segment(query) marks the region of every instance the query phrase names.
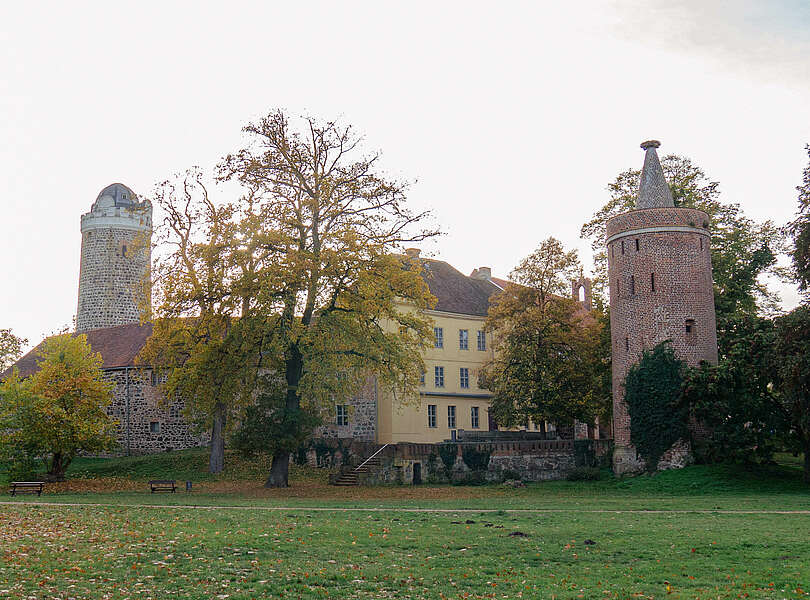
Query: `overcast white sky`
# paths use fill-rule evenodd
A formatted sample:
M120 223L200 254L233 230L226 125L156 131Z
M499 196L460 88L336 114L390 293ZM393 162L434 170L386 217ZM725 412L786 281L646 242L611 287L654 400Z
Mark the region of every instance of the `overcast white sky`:
M0 324L35 343L47 333L71 323L76 307L80 251L79 219L105 185L119 180L144 195L160 180L191 165L209 167L243 141L239 128L275 107L325 117L341 116L364 132L369 149L380 149L392 174L418 180L410 195L416 207L430 207L446 235L425 249L467 273L477 266L492 266L494 275L503 276L550 234L579 249L587 266L591 258L588 244L579 238L579 228L607 198L605 187L621 170L642 165L641 140L661 139L661 152L687 155L721 185L725 200L739 202L750 217L784 223L793 215L810 132L810 1L784 0L475 3L467 2L287 2L271 3L135 2L14 3L4 8L0 31L0 252ZM795 304L795 293L787 291L787 305Z

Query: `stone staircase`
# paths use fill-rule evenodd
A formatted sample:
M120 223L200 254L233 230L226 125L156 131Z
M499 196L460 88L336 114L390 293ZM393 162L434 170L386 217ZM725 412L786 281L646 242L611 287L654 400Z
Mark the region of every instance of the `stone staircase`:
M389 444L385 444L358 466L344 471L343 468L331 484L337 486L358 486L363 474L376 471L380 469L382 465L380 453Z

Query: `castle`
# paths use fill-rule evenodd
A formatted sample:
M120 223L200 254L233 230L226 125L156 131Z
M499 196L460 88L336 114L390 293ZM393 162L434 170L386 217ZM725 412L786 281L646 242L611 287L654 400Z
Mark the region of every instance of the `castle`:
M678 355L690 365L718 360L711 271L709 217L703 211L675 206L656 152L658 141L641 144L646 153L635 209L610 219L607 224L613 382L614 471L620 475L644 468L630 441L630 421L623 395L623 382L629 368L645 350L669 339ZM76 332L86 334L92 349L102 355L105 378L114 383L114 398L108 412L119 421L118 439L125 453L148 453L199 446L206 442L206 432L195 431L183 415L183 402L165 403L157 379L149 368L137 364L136 357L151 334L151 324L140 322L141 311L149 305L149 277L153 206L147 201L140 202L130 188L117 182L104 188L81 220L82 242ZM426 283L438 304L426 313L434 320L434 345L424 354L425 367L418 402L400 405L372 379L350 403L334 406L334 419L316 432L316 436L349 439L380 444L403 442L429 444L452 438L460 431L484 432L498 428L489 416L490 392L478 385L477 371L493 356L492 338L483 328L491 298L509 283L492 276L489 267L480 267L467 276L443 261L421 258ZM36 371L37 346L16 363L23 377ZM590 309L590 281L585 278L571 282L574 299L584 290L583 307ZM690 452L684 444L667 453L667 465L678 465ZM575 438L601 438L601 429L576 424ZM554 437L553 425L529 423L527 428ZM407 253L418 258L418 249Z

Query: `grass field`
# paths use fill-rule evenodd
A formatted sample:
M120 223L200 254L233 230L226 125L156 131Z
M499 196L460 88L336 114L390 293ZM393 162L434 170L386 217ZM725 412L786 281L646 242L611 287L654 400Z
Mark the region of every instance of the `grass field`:
M525 488L428 486L341 489L325 485L323 471L295 470L290 490L262 490L261 475L265 466L234 461L228 475L213 478L204 472L204 454L191 452L144 458L78 461L71 471L75 479L23 504L0 504L0 598L515 598L797 598L810 596L810 489L803 484L796 464L752 471L736 467L701 466L636 479L534 484ZM193 479L194 492L154 495L143 492L148 478ZM209 505L195 508L144 505Z

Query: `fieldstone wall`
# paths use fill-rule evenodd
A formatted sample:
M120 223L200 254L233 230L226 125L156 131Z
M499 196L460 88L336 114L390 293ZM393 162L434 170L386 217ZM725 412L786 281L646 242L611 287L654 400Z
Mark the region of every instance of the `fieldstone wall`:
M105 370L104 378L114 384L114 397L106 412L118 421L117 437L121 453L146 454L197 447L207 444L209 436L196 434L183 416L184 403L180 401L169 404L165 402L158 387L152 384L151 370L147 369L130 368L126 369Z
M82 216L82 238L76 330L80 332L138 322L140 318L139 305L149 305L145 296L144 281L149 272L151 257L151 204L145 202L122 207L102 207L95 205L92 211Z
M377 381L375 377L369 377L357 396L348 402L348 425L337 425L336 406L331 415L326 416L332 421L316 429L313 437L320 438L329 438L352 439L360 441L372 441L376 440L377 422Z

